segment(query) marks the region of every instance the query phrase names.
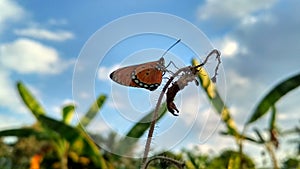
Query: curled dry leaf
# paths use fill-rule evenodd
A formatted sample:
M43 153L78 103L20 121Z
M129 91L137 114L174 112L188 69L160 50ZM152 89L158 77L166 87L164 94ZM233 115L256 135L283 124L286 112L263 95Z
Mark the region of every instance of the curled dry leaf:
M220 53L218 50L214 49L209 53L205 59L201 64L196 66L192 66L186 67L181 69L183 73L180 75L177 74L179 78L178 79L178 80L173 83L172 82L172 86L168 88L168 90L166 94L167 98L166 97L167 107L168 111L174 115L174 116L178 116L179 111L176 106L174 102L174 99L177 93L181 90L186 86L187 86L189 82L194 81L198 87L199 83L196 78L196 75L200 70L207 62L210 56L211 56L214 54L216 54L217 65L216 64L214 75L211 79L215 84L216 80L216 77L218 73L219 66L221 62L220 57L221 54ZM175 112L176 110L177 114Z

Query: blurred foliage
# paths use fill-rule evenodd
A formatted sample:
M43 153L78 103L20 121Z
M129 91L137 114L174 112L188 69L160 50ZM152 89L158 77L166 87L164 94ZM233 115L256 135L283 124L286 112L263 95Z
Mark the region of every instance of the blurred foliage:
M293 75L295 76L290 77L279 83L268 92L257 105L254 111L249 119L246 124L247 125L254 122L259 119L267 113L269 109L270 109L274 106L276 102L286 95L288 93L296 88L300 86L300 74Z
M283 163L283 165L282 169L300 169L300 160L298 156L298 158L294 157L289 157L291 158L287 158Z
M222 135L231 136L233 137L237 145L240 159L231 159L236 160L234 163L239 165L232 165L227 168L238 168L243 169L247 168L244 163L246 159L244 159L243 150L244 141L247 141L264 146L269 155L271 160L273 164L273 169L278 169L279 167L275 151L279 146L280 142L279 137L281 133L279 133L277 123L276 117L278 112L277 112L275 104L279 100L287 94L295 89L300 86L300 74L297 74L286 79L282 81L273 87L262 99L257 105L253 112L241 131L238 129L234 119L233 119L230 111L228 107L222 99L215 86L205 69L201 69L198 75L202 88L205 92L208 98L221 118L226 127L226 131L221 132ZM253 123L268 113L270 113L270 120L267 132L269 138L264 138L260 130L256 128L254 131L258 138L255 138L247 134L247 129L249 125L253 125ZM195 59L191 61L193 65L197 65L200 63ZM300 145L298 140L299 147Z
M75 112L75 105L71 104L62 106L62 119L58 120L48 117L45 110L26 87L21 82L17 82L17 87L20 95L24 103L37 120L36 123L31 126L15 129L11 129L0 131L0 151L0 168L42 168L65 169L70 168L74 169L95 168L138 168L140 164L140 160L135 160L130 158L126 158L110 153L111 151L128 155L132 154L138 139L148 130L150 123L151 112L146 115L137 123L132 128L124 138L117 138L115 133L111 133L106 139L100 135L92 134L88 135L84 130L90 123L97 114L105 102L106 96L101 94L82 117L77 125L72 126L71 122ZM10 136L18 138L16 142L12 144L4 143L1 139ZM159 112L161 119L166 112L166 106L164 103ZM100 149L94 141L98 142L99 145L104 145L109 149L104 150ZM89 137L92 136L94 140Z
M71 104L62 106L61 115L61 119L55 119L48 116L46 111L39 102L26 87L23 83L17 82L17 89L25 105L36 119L36 121L33 125L20 128L4 130L0 131L0 169L96 169L100 168L117 169L135 169L140 168L141 160L118 155L131 155L135 152L138 140L148 131L151 122L152 112L150 112L132 127L124 137L120 138L117 134L112 132L106 137L100 134L91 133L87 134L84 130L98 114L105 103L106 99L106 95L99 95L95 101L81 118L79 123L75 125L71 123L76 109L75 105ZM279 130L280 125L277 119L279 113L276 108L276 102L300 85L300 74L290 77L276 85L261 99L247 121L243 129L239 129L238 126L233 118L229 108L222 99L216 87L203 68L198 75L201 86L222 120L226 130L219 133L223 136L229 136L233 138L237 146L237 150L226 150L217 154L206 153L208 154L199 153L197 149L185 150L176 153L172 152L166 152L158 153L150 159L148 169L161 168L166 168L173 169L177 168L196 169L255 169L254 161L247 155L243 151L245 141L258 145L265 149L269 156L272 162L272 168L295 169L300 169L299 151L295 155L287 158L283 161L278 161L276 154L276 150L282 142L281 138L291 135L298 136L298 139L289 140L299 149L300 146L299 135L299 125L292 129ZM262 129L256 127L255 122L261 118L265 117L269 113L269 123ZM159 120L167 113L166 104L163 104L159 112ZM253 130L249 131L247 129L252 125ZM195 59L192 64L199 64Z
M239 163L243 164L241 168L246 169L254 169L255 167L254 163L251 158L244 154L241 156L239 152L236 152L232 150L227 150L223 152L217 157L213 158L207 168L208 169L216 169L214 168L223 169L230 169L228 168L235 169L239 169L240 167Z
M16 143L13 147L12 152L12 157L19 157L16 159L12 158L12 164L19 167L22 166L25 168L33 168L33 166L38 166L41 168L58 168L65 169L69 168L70 161L71 162L75 163L82 168L88 167L99 168L106 168L105 160L103 158L98 148L85 132L81 129L78 129L70 125L71 119L74 113L75 106L71 104L67 105L62 108L62 120L58 120L48 117L45 110L26 87L21 82L17 82L17 87L20 95L24 103L37 120L36 123L29 127L16 129L5 130L0 132L0 136L14 136L18 138ZM96 102L104 102L106 98L104 95L100 95ZM99 105L96 109L94 105L93 109L99 110L102 105ZM84 124L86 125L92 120L89 120ZM82 159L87 158L82 164Z

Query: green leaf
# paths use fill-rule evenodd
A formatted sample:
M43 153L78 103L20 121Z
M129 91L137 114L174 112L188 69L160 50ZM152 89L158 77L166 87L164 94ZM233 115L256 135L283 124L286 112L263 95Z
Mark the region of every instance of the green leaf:
M229 134L235 136L237 140L240 134L237 129L234 119L232 118L229 110L222 99L216 88L214 84L211 80L208 73L204 70L206 69L201 69L198 75L199 81L200 79L201 86L204 90L207 95L208 98L211 102L217 112L221 117L221 118L226 125ZM199 65L199 62L195 59L192 60L192 65Z
M105 161L102 156L97 147L91 139L85 134L80 130L71 126L67 125L64 123L60 121L55 120L43 115L39 115L39 121L46 127L57 133L63 138L65 139L71 144L75 151L79 153L90 157L96 165L102 166L102 169L106 167Z
M40 132L35 130L36 129L28 128L21 128L19 129L12 129L0 131L0 137L7 136L25 137L34 136L40 139L47 138L48 138L47 134L43 133Z
M243 139L247 140L251 142L257 143L261 143L261 142L249 136L243 136Z
M236 155L237 156L230 156L228 163L228 167L226 168L231 169L240 169L241 159L242 161L241 157Z
M254 131L259 138L261 140L257 143L263 144L267 142L266 141L261 134L259 130L255 128Z
M126 153L130 153L130 151L136 143L141 136L149 129L152 119L154 111L155 110L153 110L145 116L138 122L134 125L126 135L120 142L116 150L120 152L117 152L121 154ZM166 103L163 103L160 108L158 112L158 121L166 114L167 110Z
M40 104L34 97L22 82L18 82L17 84L17 88L20 95L22 99L25 104L33 114L36 118L40 115L41 115L45 114L45 110L43 108Z
M62 137L72 144L79 140L81 140L84 142L80 147L76 147L79 152L83 152L83 151L86 145L87 147L86 152L91 152L96 151L98 150L94 147L88 146L88 142L85 141L80 131L77 129L64 123L53 119L43 115L42 114L39 118L39 120L43 125L44 126L52 131L56 132L57 133ZM95 148L96 149L91 149L91 148Z
M280 99L286 94L296 88L300 85L300 74L298 74L296 75L291 77L276 85L271 91L267 93L259 103L257 106L246 124L247 125L254 122L260 118L267 113L270 108Z
M70 124L73 117L75 111L75 107L74 104L70 104L65 106L64 106L62 110L63 120L64 123L69 124Z
M103 105L107 97L104 95L100 95L97 99L91 106L88 111L81 119L78 125L76 126L80 128L82 127L86 127L89 124L99 111L100 109Z
M240 139L241 137L242 139L257 143L259 142L253 138L249 136L244 135L240 135ZM226 131L220 131L219 133L220 135L229 136L235 136L231 134L233 133L229 133Z

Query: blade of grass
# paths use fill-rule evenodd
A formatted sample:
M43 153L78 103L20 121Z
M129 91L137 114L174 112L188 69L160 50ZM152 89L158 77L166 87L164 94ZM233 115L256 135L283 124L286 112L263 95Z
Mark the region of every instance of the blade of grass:
M78 128L85 127L90 123L99 111L103 105L106 100L107 97L104 95L100 95L96 100L91 106L88 111L80 120L80 121L77 126Z
M63 122L67 124L71 124L70 123L73 117L75 111L75 107L74 104L70 104L65 106L64 106L62 110Z
M248 141L256 143L260 143L260 142L249 136L244 135L246 134L239 136L245 140L249 140ZM220 135L223 135L225 136L232 135L227 132L223 131L219 132Z
M44 109L40 104L34 97L31 93L22 82L17 82L17 88L20 95L23 101L28 108L33 114L36 118L40 115L42 115L46 114Z
M275 103L289 92L293 90L299 86L300 84L300 74L297 74L283 81L278 84L266 94L263 98L259 103L252 114L252 115L247 122L246 125L250 125L249 124L254 122L266 114L268 111Z
M259 138L259 142L258 143L262 144L266 143L266 141L263 137L260 132L256 127L254 130L254 131Z

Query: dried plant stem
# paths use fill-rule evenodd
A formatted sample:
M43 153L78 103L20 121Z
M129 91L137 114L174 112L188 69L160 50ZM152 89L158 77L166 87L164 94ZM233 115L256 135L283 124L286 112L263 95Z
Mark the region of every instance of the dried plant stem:
M214 76L211 78L214 83L216 82L216 77L218 73L217 74L219 67L219 66L221 62L220 55L221 55L220 51L216 50L218 49L213 49L207 56L204 61L200 64L196 66L194 66L195 69L199 68L205 65L207 62L210 56L213 56L211 55L216 54L216 58L218 62L215 68Z
M184 72L193 71L196 75L196 71L198 71L198 69L206 64L210 56L211 56L214 54L216 54L216 58L218 59L218 63L215 69L215 74L212 79L214 79L216 78L219 65L221 63L220 58L220 52L217 50L215 49L210 52L202 63L196 66L189 66L179 69L172 75L164 86L161 92L156 105L155 109L150 126L148 134L144 152L142 163L142 169L146 169L146 168L148 161L148 156L153 135L156 122L158 118L158 113L163 97L163 96L168 88L168 87L174 79L176 77L181 73Z
M162 100L163 96L165 93L168 87L173 80L177 75L183 71L183 69L187 69L189 67L185 67L185 68L180 69L174 74L171 77L167 82L163 88L162 92L161 92L157 102L155 110L153 116L150 126L147 138L145 149L143 157L143 162L142 160L143 165L142 168L145 169L148 158L147 159L150 149L150 147L154 130L156 122L158 118L158 111L160 107Z
M171 158L163 156L157 156L153 158L149 160L148 160L145 166L146 169L150 163L155 160L159 159L167 161L172 163L178 167L178 168L182 169L185 165L185 163Z

